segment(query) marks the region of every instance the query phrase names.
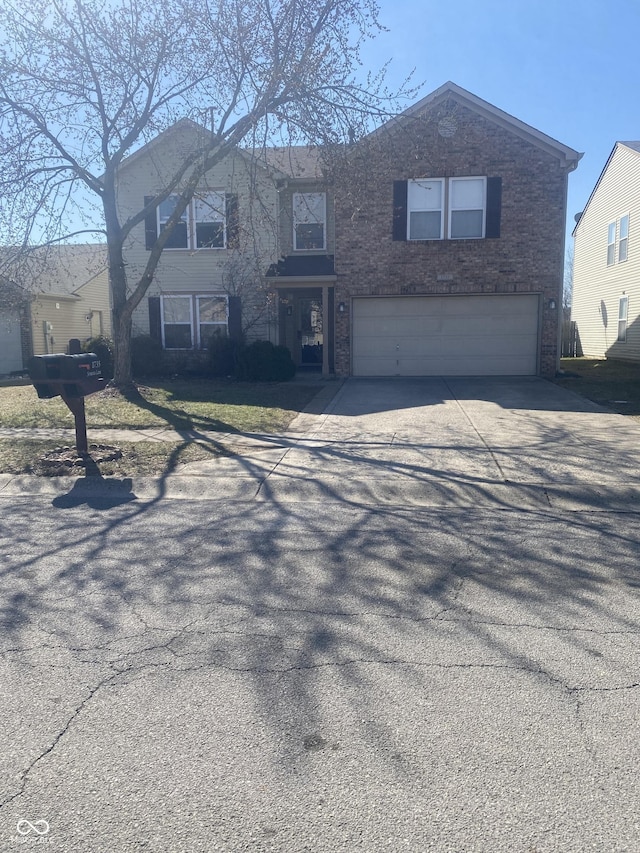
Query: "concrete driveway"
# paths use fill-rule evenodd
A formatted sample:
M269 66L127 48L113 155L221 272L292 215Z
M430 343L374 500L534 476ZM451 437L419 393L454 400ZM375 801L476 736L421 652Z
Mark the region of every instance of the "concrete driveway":
M262 484L257 497L287 501L335 497L355 502L424 506L480 504L538 508L579 509L603 506L623 508L640 499L640 422L611 413L547 381L536 378L473 378L347 380L321 416L304 415L291 426L303 432L294 445L282 440L247 455L242 472L260 478ZM238 469L238 462L228 461L227 470Z

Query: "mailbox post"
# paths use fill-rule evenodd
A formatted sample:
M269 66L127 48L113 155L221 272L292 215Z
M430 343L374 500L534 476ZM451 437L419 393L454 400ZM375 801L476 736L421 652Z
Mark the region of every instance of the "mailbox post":
M76 441L76 449L79 454L86 454L88 450L84 397L101 390L106 386L106 381L102 376L101 363L96 353L78 353L77 341L69 341L71 354L60 353L33 357L29 364L29 375L40 399L48 399L60 396L74 416Z

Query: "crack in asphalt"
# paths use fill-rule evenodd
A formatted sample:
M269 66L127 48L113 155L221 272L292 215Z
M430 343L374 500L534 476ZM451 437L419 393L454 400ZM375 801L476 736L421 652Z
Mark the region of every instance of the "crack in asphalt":
M46 756L51 754L65 735L69 730L74 722L82 711L100 689L116 679L122 675L122 671L117 671L103 679L95 686L89 689L89 693L75 709L65 724L54 737L50 745L39 754L20 775L20 786L18 791L8 797L0 803L0 809L4 808L20 796L24 794L27 784L30 775L34 769Z
M130 610L144 627L143 631L123 635L102 643L77 646L47 643L23 647L15 646L0 651L0 658L44 650L57 651L62 650L75 654L89 654L99 651L110 651L114 655L108 660L80 659L80 663L107 667L112 671L94 685L76 707L45 749L20 773L19 789L0 802L0 808L4 808L25 792L30 776L39 763L52 754L96 695L106 686L115 686L124 679L136 679L146 672L157 672L204 653L203 649L187 650L176 649L175 644L186 637L209 637L232 636L283 644L278 647L279 653L305 654L304 646L288 644L289 636L262 631L256 632L226 628L215 630L194 626L206 620L206 616L193 619L178 628L168 629L151 625L131 601L126 600ZM566 697L575 703L575 719L586 751L594 761L599 761L596 749L587 733L582 713L585 695L591 693L608 693L640 690L640 682L603 686L571 685L563 678L553 675L537 663L526 658L512 663L486 662L442 662L411 660L395 657L372 657L356 656L338 660L299 662L282 666L237 665L219 660L208 660L192 666L176 666L176 672L215 670L262 675L312 672L317 670L353 666L393 666L447 671L488 670L521 672L540 677L562 690ZM430 616L420 617L364 611L335 610L331 611L290 608L257 609L234 603L212 601L212 608L225 604L237 607L244 607L250 611L242 620L265 617L281 612L312 616L389 620L402 620L415 623L434 622L464 623L499 628L550 631L567 634L582 633L599 636L636 635L640 630L624 629L598 629L579 626L571 627L446 616L458 606L457 601L469 576L460 574L454 578L451 604ZM125 651L113 649L114 645L144 638L150 639L149 634L164 635L163 642L151 642L141 648ZM161 650L174 660L134 662L144 656ZM229 649L206 649L208 656L229 654ZM68 664L61 665L49 663L48 668L69 668Z
M503 671L508 670L539 676L563 690L569 699L575 698L575 718L587 752L594 760L598 760L597 754L587 735L581 714L582 704L579 694L599 692L630 691L640 689L640 682L605 687L585 686L571 686L563 679L553 675L540 666L524 660L520 663L475 662L461 663L446 663L415 661L393 657L352 657L339 660L303 663L286 666L236 666L219 661L208 661L195 666L180 667L178 671L187 672L218 669L233 672L261 675L306 672L323 669L353 666L401 666L424 669L437 669L445 671L484 669ZM19 789L0 803L0 808L4 808L25 792L30 775L39 763L53 753L80 715L100 690L109 685L114 686L124 677L137 677L144 673L172 666L170 661L141 663L138 667L132 664L120 668L119 664L128 658L139 656L146 652L164 650L179 660L190 657L203 652L178 652L170 646L185 635L203 635L211 632L189 630L189 625L185 625L165 642L129 652L119 653L108 665L112 672L97 683L74 710L46 748L21 772ZM256 635L246 632L220 631L213 634L231 633L242 636L253 636L270 639L283 639L282 637L261 633ZM226 649L209 649L208 653L226 654Z

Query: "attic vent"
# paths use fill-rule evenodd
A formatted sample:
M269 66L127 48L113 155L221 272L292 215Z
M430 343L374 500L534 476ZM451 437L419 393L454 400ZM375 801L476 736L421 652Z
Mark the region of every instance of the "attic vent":
M442 137L447 138L453 137L456 134L458 127L456 119L452 116L445 116L440 119L437 126L438 132Z

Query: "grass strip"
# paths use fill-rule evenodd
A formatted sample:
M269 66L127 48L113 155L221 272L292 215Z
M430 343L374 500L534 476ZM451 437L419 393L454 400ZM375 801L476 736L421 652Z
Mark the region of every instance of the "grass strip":
M207 431L276 432L285 430L298 413L302 411L320 389L319 384L281 383L248 383L202 380L171 380L138 387L124 393L114 389L108 389L85 398L88 428L114 428L129 429L150 428L195 429ZM32 385L0 387L0 426L15 428L46 428L73 427L73 417L61 399L39 400Z
M125 477L138 475L161 476L172 473L179 473L182 465L192 462L207 461L233 454L214 442L183 442L174 444L155 442L118 443L117 448L123 454L117 458L101 460L106 457L115 455L107 452L104 445L90 445L88 465L82 464L74 448L54 441L13 439L0 439L0 473L20 475L25 474L45 476L83 476L88 475Z

